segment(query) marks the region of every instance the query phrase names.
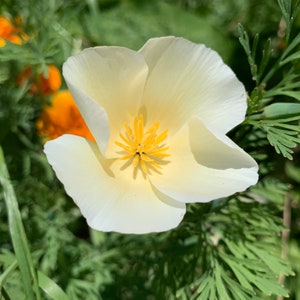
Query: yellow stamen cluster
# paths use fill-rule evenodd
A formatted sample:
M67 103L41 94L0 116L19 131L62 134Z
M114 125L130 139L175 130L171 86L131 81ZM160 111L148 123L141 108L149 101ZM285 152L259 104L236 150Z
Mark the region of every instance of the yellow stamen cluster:
M120 134L121 139L124 143L116 141L115 143L127 153L119 159L123 160L132 159L132 164L135 168L140 166L142 170L145 174L148 173L148 168L157 169L161 168L162 159L170 154L164 152L169 148L164 146L162 143L167 138L168 130L163 131L162 133L158 134L157 133L160 123L156 122L150 127L145 131L143 117L144 116L140 115L134 118L133 125L133 129L127 124L125 124L125 134Z

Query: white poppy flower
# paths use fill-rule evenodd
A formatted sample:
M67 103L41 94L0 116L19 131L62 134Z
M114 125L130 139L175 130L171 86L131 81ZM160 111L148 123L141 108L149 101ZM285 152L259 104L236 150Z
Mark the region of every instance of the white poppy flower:
M75 201L90 226L96 230L129 233L143 233L164 231L178 226L185 213L185 203L198 202L206 202L242 191L257 182L258 165L252 158L226 136L227 132L244 120L246 109L246 92L243 85L215 51L181 38L167 37L150 39L138 52L122 47L98 47L86 49L77 55L69 58L63 67L63 74L70 90L83 116L97 143L72 135L64 135L45 144L45 152L49 161L68 193Z

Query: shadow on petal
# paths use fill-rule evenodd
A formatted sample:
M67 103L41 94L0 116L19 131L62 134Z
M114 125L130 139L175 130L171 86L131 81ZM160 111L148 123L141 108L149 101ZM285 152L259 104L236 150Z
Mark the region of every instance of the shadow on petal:
M111 169L112 164L118 159L106 159L99 150L96 143L88 140L86 140L90 145L91 149L93 152L98 161L99 161L100 165L102 165L103 169L107 174L107 175L111 177L115 177L115 175Z
M190 147L195 159L199 164L209 168L222 170L229 169L251 168L257 166L255 160L248 154L231 140L224 134L221 134L197 118L192 118L189 123Z
M160 200L166 204L170 206L178 208L185 209L185 203L181 202L179 202L170 197L165 194L161 192L151 183L152 188L154 193L158 198ZM182 218L184 215L183 213Z

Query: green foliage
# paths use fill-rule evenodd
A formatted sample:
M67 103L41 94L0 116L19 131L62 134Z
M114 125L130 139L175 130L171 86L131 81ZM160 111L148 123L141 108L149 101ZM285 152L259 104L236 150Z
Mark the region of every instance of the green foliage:
M275 149L278 154L281 154L288 159L292 159L293 150L300 142L300 138L299 134L300 130L299 122L300 118L298 113L297 116L288 118L278 119L265 119L258 121L260 122L254 121L249 121L249 123L254 125L255 128L260 128L267 133L267 138L269 142ZM291 104L286 104L290 107ZM286 110L285 105L283 110Z
M297 16L300 7L299 5L299 1L295 1L294 6L292 0L277 0L279 6L281 10L283 17L284 20L286 24L286 33L287 39L289 39L291 32L292 26L294 21Z
M265 196L275 200L271 195L276 195L279 207L283 200L288 186L267 180L254 188L248 195L254 199L245 202L241 195L234 199L230 199L227 203L223 203L221 208L222 214L219 213L219 207L213 208L204 216L204 227L210 226L210 230L207 234L205 242L205 255L200 255L202 261L201 265L210 264L210 268L187 287L177 292L183 299L261 299L261 295L288 295L288 291L278 284L277 274L282 273L289 275L293 274L284 260L278 259L278 251L276 239L270 239L269 232L279 233L282 226L279 218L269 219L270 210L276 212L275 206L269 207L262 203L258 204L258 196L262 202L269 200ZM243 233L238 232L243 227Z
M140 1L103 0L67 1L3 0L0 5L1 14L22 17L22 29L30 38L23 46L10 43L0 49L0 141L5 157L0 156L0 299L90 299L174 299L203 300L228 299L232 300L273 299L281 297L300 298L299 233L300 181L299 177L300 87L300 36L299 1L278 0L278 7L269 1L170 0ZM165 233L142 235L125 235L97 232L88 228L80 213L55 177L42 152L43 146L36 129L36 121L44 105L50 101L48 96L29 93L32 77L19 87L16 78L25 67L31 66L35 75L46 70L47 63L55 64L59 69L67 57L85 47L96 45L121 45L137 49L149 38L164 35L183 36L195 42L204 43L218 51L226 62L231 62L238 76L245 84L249 92L247 116L244 123L230 133L231 137L256 159L260 166L260 183L245 192L204 204L190 204L184 220L178 228ZM280 234L283 230L282 219L287 198L292 198L290 240L283 240ZM282 255L282 245L287 245L289 252L286 256ZM279 276L285 277L284 285L278 280Z
M299 51L293 52L300 45L300 38L299 33L288 45L287 36L285 42L287 46L280 55L273 55L274 50L271 47L271 39L263 46L261 60L257 60L257 52L259 36L254 36L252 48L250 45L248 34L241 25L239 27L240 41L247 55L252 77L256 85L248 100L249 108L248 112L250 116L248 120L248 123L264 131L270 143L275 149L278 154L281 154L288 159L292 159L293 150L299 143L300 123L299 104L290 102L292 100L300 100L300 85L299 81L300 75L298 59L299 59ZM291 9L291 3L278 1L283 12L287 27L287 34L290 34L291 19L288 13ZM278 103L274 103L280 95L285 102ZM269 68L272 60L273 67Z
M8 218L8 223L10 228L10 232L14 250L16 254L16 257L21 274L22 282L23 280L24 291L27 299L40 299L40 295L37 283L37 279L36 274L34 269L30 252L23 225L21 220L21 216L19 210L16 198L14 191L9 181L9 177L8 173L4 159L3 153L0 147L0 182L3 188L3 192L6 203Z

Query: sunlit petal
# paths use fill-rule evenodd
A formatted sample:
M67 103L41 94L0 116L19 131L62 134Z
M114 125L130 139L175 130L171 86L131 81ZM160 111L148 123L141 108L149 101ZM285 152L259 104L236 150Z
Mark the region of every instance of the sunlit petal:
M155 187L165 194L179 201L188 202L206 202L215 199L228 196L237 192L243 191L251 185L255 184L258 179L257 173L258 167L255 161L245 152L226 137L218 133L213 132L207 128L203 122L194 118L189 125L186 125L174 138L170 144L171 162L163 167L162 176L151 176L151 180Z
M166 37L149 39L140 52L144 56L149 68L149 76L147 80L143 102L148 119L151 122L156 119L160 120L162 127L169 128L171 134L177 130L189 119L194 115L199 117L216 128L221 132L225 133L244 120L246 109L246 92L242 83L239 82L231 69L224 63L219 55L214 51L205 47L204 45L195 44L182 38Z
M107 148L110 136L111 128L109 127L109 123L107 113L97 102L86 94L82 90L77 88L71 83L68 85L74 99L81 99L76 103L81 113L84 118L86 123L93 135L102 153L105 153Z
M120 170L120 164L114 160L108 160L103 157L96 144L80 137L76 137L71 135L65 135L45 144L45 151L49 161L65 188L67 192L74 200L79 207L83 215L92 228L103 231L116 231L126 233L144 233L168 230L177 226L184 216L185 210L185 205L172 199L153 188L150 183L141 176L134 179L132 169Z
M114 142L125 122L129 122L133 116L137 114L139 108L148 70L147 66L142 55L134 51L120 47L97 47L86 49L75 56L69 58L63 67L63 74L76 102L80 109L83 116L100 146L102 151L106 150L107 144L110 148ZM101 142L99 141L103 128L110 128L109 132L110 140L107 139L107 132ZM93 110L97 110L102 117L93 116ZM96 104L99 106L102 112L96 108Z

